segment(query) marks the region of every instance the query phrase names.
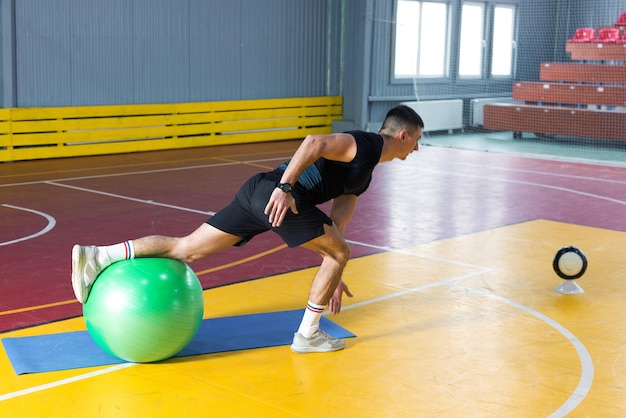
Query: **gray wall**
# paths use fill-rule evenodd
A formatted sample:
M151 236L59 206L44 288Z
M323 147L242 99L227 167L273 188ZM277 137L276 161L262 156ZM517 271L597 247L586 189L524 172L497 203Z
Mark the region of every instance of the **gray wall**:
M417 93L420 99L491 97L511 95L511 80L460 80L453 75L445 81L417 81L391 82L390 71L394 0L0 0L0 20L2 27L2 94L4 107L61 106L230 100L329 95L342 95L344 99L344 121L340 128L365 128L368 122L381 120L388 107L402 101L415 99ZM610 25L626 7L626 0L497 0L518 4L518 63L515 80L538 80L540 62L566 59L565 42L577 27ZM458 52L459 13L463 0L450 0L454 17L451 32L453 58Z
M229 100L338 94L339 50L327 41L337 36L340 12L340 2L329 0L63 0L2 0L14 6L16 91L10 106L53 106ZM3 26L3 38L9 30Z

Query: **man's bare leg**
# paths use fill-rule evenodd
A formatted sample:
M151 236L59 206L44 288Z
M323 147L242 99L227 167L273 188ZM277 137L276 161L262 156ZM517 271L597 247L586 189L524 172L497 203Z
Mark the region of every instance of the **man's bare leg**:
M72 251L72 284L77 300L82 303L86 302L91 287L102 270L115 262L134 257L164 257L190 262L209 256L237 243L241 238L224 232L205 223L190 234L184 237L172 237L156 235L141 238L109 246L83 246L75 245Z
M337 351L345 347L344 341L332 337L319 329L319 321L341 279L341 276L350 256L350 248L335 225L331 226L325 225L325 234L301 246L322 255L322 262L313 280L309 293L309 300L299 328L294 337L294 341L291 347L293 351L300 353Z
M133 244L135 252L135 257L160 257L177 259L189 263L209 256L236 244L242 238L224 232L206 223L198 227L194 232L189 235L184 237L154 236L149 236L133 240Z

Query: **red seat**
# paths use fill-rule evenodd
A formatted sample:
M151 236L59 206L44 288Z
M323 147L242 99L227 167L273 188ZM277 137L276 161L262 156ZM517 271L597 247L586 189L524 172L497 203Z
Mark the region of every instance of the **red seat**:
M626 12L622 12L619 17L617 21L615 22L613 26L626 26Z
M619 29L615 28L602 28L599 32L597 42L604 43L612 43L620 41L620 33Z
M593 42L595 37L595 29L591 28L580 28L576 30L576 31L573 38L569 39L568 42Z

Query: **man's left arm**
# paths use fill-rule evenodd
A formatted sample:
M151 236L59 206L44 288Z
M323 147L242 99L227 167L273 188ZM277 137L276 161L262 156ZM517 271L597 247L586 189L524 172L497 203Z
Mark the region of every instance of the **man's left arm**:
M331 218L343 236L345 227L352 217L356 206L357 199L357 195L341 195L333 200L330 215ZM353 296L346 283L341 280L329 302L329 310L334 314L339 313L341 309L343 293L350 297Z

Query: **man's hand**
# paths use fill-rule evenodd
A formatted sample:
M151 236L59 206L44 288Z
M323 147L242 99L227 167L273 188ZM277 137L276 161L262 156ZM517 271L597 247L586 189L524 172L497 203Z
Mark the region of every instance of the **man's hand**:
M279 227L282 223L289 209L295 214L298 214L295 201L291 193L286 193L276 187L272 193L264 211L265 215L269 215L269 221L272 227Z
M353 296L348 287L341 279L334 293L329 302L329 309L333 314L337 314L341 311L343 292L349 297L353 297Z

